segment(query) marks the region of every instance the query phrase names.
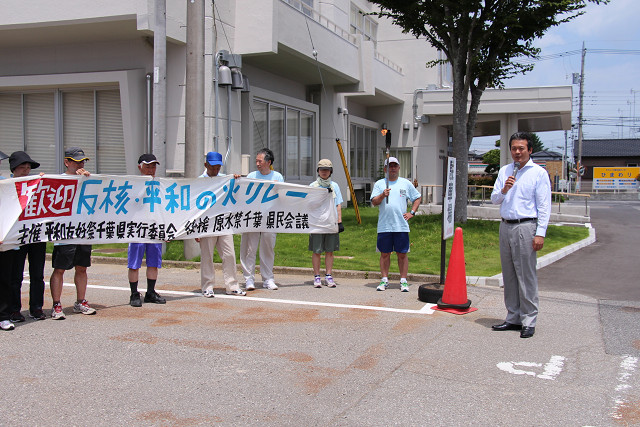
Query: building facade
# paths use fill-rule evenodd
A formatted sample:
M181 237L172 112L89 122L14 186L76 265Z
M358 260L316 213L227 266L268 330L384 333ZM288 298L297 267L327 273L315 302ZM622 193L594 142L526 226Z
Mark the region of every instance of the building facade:
M57 2L5 0L0 21L0 150L7 152L24 149L49 173L61 172L64 147L81 146L93 161L86 166L94 173L134 174L139 154L152 150L163 160L167 175L185 176L185 169L202 167L186 160L187 13L187 3L203 8L204 42L204 128L201 154L214 149L226 155L226 172L250 172L256 150L267 146L275 152L274 168L282 173L288 182L306 184L314 179L317 160L328 157L334 164L334 177L350 200L346 178L336 139L340 141L357 198L367 199L372 183L382 175L384 139L379 130L385 125L392 133L392 154L401 161L401 175L425 185L441 184L442 164L438 157L447 152L452 123L451 75L446 65L427 69L424 63L442 56L424 40L405 34L389 21L367 14L376 10L373 4L363 0L183 0L112 0L108 2L61 0ZM570 129L571 86L486 90L478 115L477 136L498 135L506 148L509 135L517 130L538 131ZM166 101L159 113L152 108L156 85L166 82ZM165 62L158 62L159 49L153 35L166 33ZM166 123L165 139L158 142L153 120ZM502 163L510 161L507 148L502 150ZM231 85L222 80L231 72Z

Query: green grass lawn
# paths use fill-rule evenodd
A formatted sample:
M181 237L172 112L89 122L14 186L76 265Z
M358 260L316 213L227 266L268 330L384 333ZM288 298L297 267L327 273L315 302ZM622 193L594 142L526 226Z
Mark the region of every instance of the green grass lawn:
M353 208L343 209L343 223L346 229L340 236L341 249L335 253L334 268L348 270L379 271L379 255L375 250L378 208L360 207L362 223L358 226ZM466 268L466 274L474 276L490 276L500 273L499 247L498 232L500 223L496 221L470 220L465 224L460 224L463 230ZM411 219L411 250L409 254L409 273L440 275L440 255L441 215L419 215ZM282 233L277 236L275 266L311 267L311 253L308 249L308 234L286 234ZM548 229L543 250L537 256L541 256L588 237L588 230L583 227L555 226L551 225ZM126 257L126 244L109 244L107 245L94 245L94 253L106 251L109 253L95 253L100 255ZM182 241L172 241L167 246L167 252L164 258L170 260L184 260ZM235 235L234 239L237 258L239 254L240 235ZM398 272L396 257L392 254L391 271ZM452 238L447 243L447 260L452 246ZM216 253L216 263L220 261Z

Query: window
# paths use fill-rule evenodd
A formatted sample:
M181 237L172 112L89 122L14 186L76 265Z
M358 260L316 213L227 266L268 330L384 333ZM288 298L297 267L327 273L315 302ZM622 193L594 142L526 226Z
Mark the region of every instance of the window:
M349 155L350 173L352 179L361 179L369 181L375 180L377 173L374 166L374 162L373 153L375 153L377 129L376 129L352 123L350 127Z
M313 17L313 6L314 0L282 0L286 3L310 17Z
M0 93L0 138L3 150L7 150L7 154L20 150L26 151L33 159L42 164L37 172L60 173L65 170L62 162L58 163L65 149L72 146L80 146L91 160L87 167L92 173L106 173L119 174L126 173L125 155L119 90L52 90L43 92L23 93ZM8 162L1 162L0 167L4 172L9 170Z
M253 115L254 119L253 134L253 142L252 146L254 154L261 149L266 147L273 151L275 159L273 165L274 169L282 173L287 180L296 181L310 180L314 177L313 154L313 147L315 114L289 106L256 99L253 104Z
M395 149L391 148L390 151L390 157L396 157L400 163L400 167L399 176L407 179L412 180L413 179L412 168L412 154L411 150L403 149ZM384 151L384 155L382 163L383 165L386 158L386 151Z
M350 14L350 30L351 34L362 34L365 40L377 41L377 23L373 20L371 16L364 15L365 12L361 11L356 5L352 4Z

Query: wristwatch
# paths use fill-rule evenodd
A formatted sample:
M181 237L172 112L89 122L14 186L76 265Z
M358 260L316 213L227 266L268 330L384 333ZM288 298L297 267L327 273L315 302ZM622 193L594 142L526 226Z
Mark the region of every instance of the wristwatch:
M411 215L415 216L415 212L416 211L412 210L410 211Z

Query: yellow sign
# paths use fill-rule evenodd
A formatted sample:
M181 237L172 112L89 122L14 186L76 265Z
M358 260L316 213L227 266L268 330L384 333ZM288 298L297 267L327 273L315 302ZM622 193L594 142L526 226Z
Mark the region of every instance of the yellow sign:
M635 179L640 173L640 167L593 167L593 178L622 179Z
M640 175L640 167L593 167L593 189L597 190L600 189L618 190L627 189L638 189L638 182L636 178Z

